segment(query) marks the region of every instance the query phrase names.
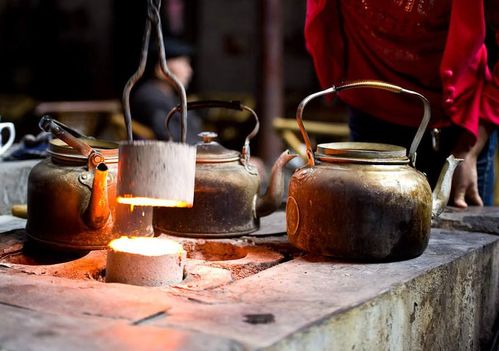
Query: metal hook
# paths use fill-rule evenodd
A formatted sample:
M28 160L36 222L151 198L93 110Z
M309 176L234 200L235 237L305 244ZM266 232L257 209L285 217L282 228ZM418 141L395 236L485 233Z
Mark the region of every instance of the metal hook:
M122 100L124 112L125 124L127 131L127 137L129 142L133 142L133 137L131 121L130 102L130 93L133 87L136 83L143 75L146 66L150 40L151 28L154 26L156 33L156 43L159 48L159 60L161 69L180 97L182 109L182 122L181 126L182 140L186 140L186 130L185 126L187 122L187 99L185 89L178 79L171 73L167 65L166 60L165 49L161 27L160 9L161 5L161 0L148 0L147 17L143 39L142 51L139 66L137 70L126 83L123 93Z

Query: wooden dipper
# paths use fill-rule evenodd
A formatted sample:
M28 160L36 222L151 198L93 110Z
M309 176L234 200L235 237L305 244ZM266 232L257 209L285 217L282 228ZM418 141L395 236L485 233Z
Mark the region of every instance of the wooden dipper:
M179 283L183 280L183 274L186 257L186 253L180 244L172 240L161 238L139 237L122 237L112 241L109 246L106 269L106 282L115 282L134 285L147 286L167 286Z

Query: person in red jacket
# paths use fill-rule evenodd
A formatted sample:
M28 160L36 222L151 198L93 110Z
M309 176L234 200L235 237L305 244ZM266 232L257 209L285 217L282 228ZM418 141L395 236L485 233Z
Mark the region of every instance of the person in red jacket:
M429 99L432 107L432 118L427 132L418 150L417 166L428 175L430 183L434 184L446 156L451 153L464 160L454 176L451 203L459 207L471 205L492 205L494 180L493 163L496 144L495 126L499 124L499 64L491 75L487 63L487 49L485 43L486 23L499 28L499 0L307 0L307 13L305 27L306 46L312 57L320 83L324 88L350 80L373 79L388 82L420 93ZM340 93L338 97L349 106L351 135L353 140L379 142L409 146L422 117L421 103L416 99L378 90L355 89Z

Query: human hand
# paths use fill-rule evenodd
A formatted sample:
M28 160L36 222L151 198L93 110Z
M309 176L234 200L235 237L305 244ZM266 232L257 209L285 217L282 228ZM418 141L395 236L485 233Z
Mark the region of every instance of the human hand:
M483 206L483 202L478 192L477 159L488 139L490 126L480 123L478 130L478 135L475 144L469 148L466 147L467 142L460 142L453 151L454 157L463 159L463 161L455 171L452 184L451 196L449 202L460 208L466 208L470 205Z
M454 204L457 207L466 208L470 205L483 206L483 202L478 191L477 174L477 170L476 166L477 158L473 152L468 152L468 153L455 156L464 160L456 169L453 178L450 201L449 202Z

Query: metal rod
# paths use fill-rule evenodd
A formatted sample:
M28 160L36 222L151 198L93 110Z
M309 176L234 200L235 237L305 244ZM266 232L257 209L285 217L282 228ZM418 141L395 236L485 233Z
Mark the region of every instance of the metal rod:
M124 89L122 98L123 104L124 113L126 130L127 130L127 140L132 143L133 140L132 125L131 120L130 101L130 93L132 88L135 84L142 76L144 72L146 66L149 46L151 27L151 23L149 19L147 19L143 38L143 43L140 62L137 70L130 78L127 82Z
M186 138L187 132L186 128L187 122L187 101L186 92L184 87L176 77L172 74L167 65L166 60L165 49L161 27L161 22L159 14L159 9L158 7L157 16L156 30L157 36L157 43L160 49L160 65L163 72L175 89L180 98L181 102L181 142L184 143L186 142Z
M148 10L143 40L141 56L139 66L137 70L126 83L123 93L122 99L124 112L125 124L127 131L127 137L129 142L133 141L132 125L131 121L130 102L130 93L133 87L136 83L143 75L147 62L151 30L153 26L156 33L156 43L159 48L159 60L161 69L180 97L182 109L182 121L181 126L182 142L185 143L186 139L187 107L187 101L185 89L179 81L170 71L167 65L166 60L165 49L161 27L160 10L161 0L148 0Z
M297 109L296 117L297 123L301 133L306 145L306 153L308 161L307 164L309 167L313 167L315 164L314 156L310 140L303 123L303 112L307 104L312 100L318 97L328 94L336 92L336 87L332 85L332 87L310 95L303 99L300 103Z

